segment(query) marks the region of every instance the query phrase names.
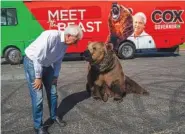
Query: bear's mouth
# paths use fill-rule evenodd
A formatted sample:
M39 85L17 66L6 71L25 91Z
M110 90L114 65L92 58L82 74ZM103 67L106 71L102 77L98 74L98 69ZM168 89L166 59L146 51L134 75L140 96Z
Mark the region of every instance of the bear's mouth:
M119 19L120 15L120 7L119 9L118 5L113 5L112 10L112 18L115 20Z
M98 62L99 61L93 60L92 55L89 50L85 50L83 54L83 59L88 62L92 65L96 65Z
M92 56L89 50L85 50L83 54L83 59L89 62L93 62Z

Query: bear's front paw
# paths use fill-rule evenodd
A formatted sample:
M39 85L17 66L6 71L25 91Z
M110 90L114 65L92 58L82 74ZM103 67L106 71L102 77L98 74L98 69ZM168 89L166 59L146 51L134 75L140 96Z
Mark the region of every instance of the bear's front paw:
M113 100L118 103L121 103L123 100L123 98L119 98L115 97L114 98Z
M102 99L98 96L93 96L94 101L100 101Z
M112 99L115 101L119 103L121 103L123 100L123 96L121 95L115 94L114 98Z

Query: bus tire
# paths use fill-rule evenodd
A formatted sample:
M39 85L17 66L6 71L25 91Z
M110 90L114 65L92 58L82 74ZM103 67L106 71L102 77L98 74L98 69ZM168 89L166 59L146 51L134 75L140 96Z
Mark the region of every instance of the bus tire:
M16 48L10 47L12 48L9 48L6 50L4 55L6 56L4 56L7 62L14 65L16 64L20 64L22 60L22 56L20 51Z
M118 57L121 59L130 59L134 58L135 51L136 49L134 44L130 42L126 41L126 42L121 43L118 50Z

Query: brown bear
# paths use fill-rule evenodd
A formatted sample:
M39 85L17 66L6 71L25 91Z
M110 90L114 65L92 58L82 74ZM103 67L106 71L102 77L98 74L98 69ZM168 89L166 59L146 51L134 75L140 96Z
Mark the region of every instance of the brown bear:
M128 38L133 32L134 31L133 24L132 9L124 7L125 6L120 5L115 2L113 4L112 2L112 7L110 13L109 12L108 22L109 34L107 38L107 43L111 43L115 46L113 47L115 51L116 53L118 49L120 43Z
M118 58L114 52L113 49L113 45L109 43L107 44L106 44L102 42L90 42L89 41L87 50L84 52L84 56L85 60L89 62L87 80L86 89L94 98L95 99L102 99L105 103L108 99L108 97L114 97L115 102L116 101L121 102L123 97L128 93L146 94L150 94L147 91L134 81L124 74L121 64Z

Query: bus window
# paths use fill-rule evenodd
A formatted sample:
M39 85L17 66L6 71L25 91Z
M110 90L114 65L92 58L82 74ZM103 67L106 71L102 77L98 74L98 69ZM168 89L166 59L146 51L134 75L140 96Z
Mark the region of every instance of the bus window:
M1 8L1 26L10 26L17 25L17 21L16 10L15 8Z

